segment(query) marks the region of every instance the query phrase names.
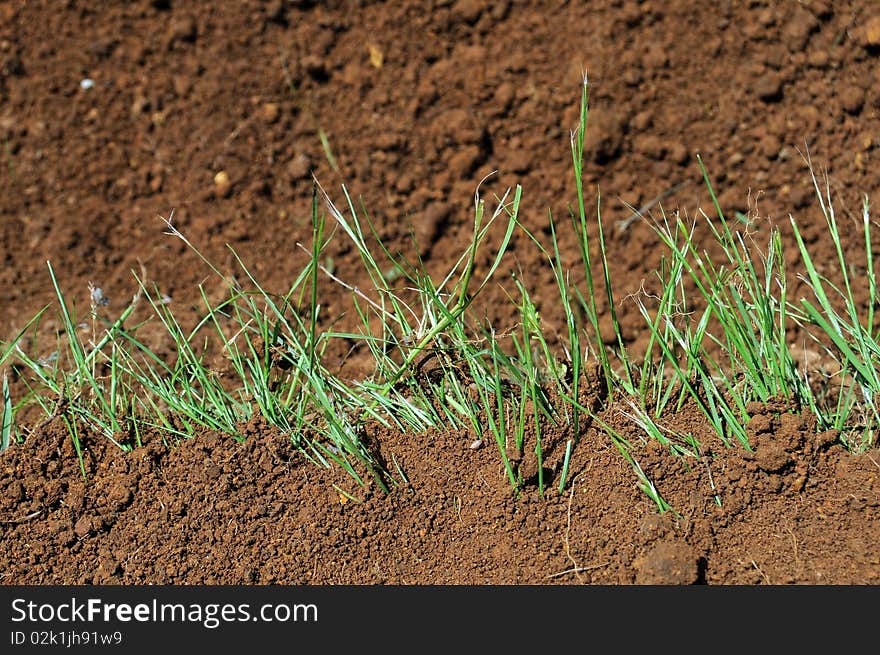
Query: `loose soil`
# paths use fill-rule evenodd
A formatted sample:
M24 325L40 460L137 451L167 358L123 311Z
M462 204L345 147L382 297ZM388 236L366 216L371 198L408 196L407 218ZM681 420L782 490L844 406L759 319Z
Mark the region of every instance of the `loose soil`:
M523 186L522 223L545 236L549 212L563 218L575 198L568 138L577 121L581 77L587 71L591 87L586 184L592 206L599 191L617 297L650 288L661 254L658 237L630 209L644 206L691 215L712 206L694 157L701 153L728 215L738 211L756 220L756 236L794 216L816 257L834 260L803 153L827 172L853 260L858 263L861 198L880 192L880 13L875 3L818 0L718 3L596 0L591 2L306 2L289 0L213 3L148 0L129 3L22 1L0 2L0 338L12 337L53 295L46 260L79 307L88 307L89 282L102 288L117 316L137 290L132 270L168 296L183 323L197 321L200 282L210 295L220 289L197 256L165 232L164 215L222 271L237 270L229 244L268 289L283 291L306 262L313 174L339 204L342 184L367 207L385 243L443 274L469 241L475 190L488 199L519 183ZM102 439L86 436L85 478L62 427L52 421L0 455L0 537L5 549L0 578L4 584L297 583L876 584L880 573L880 451L854 456L805 417L773 404L753 409L748 428L756 452L724 448L688 407L673 420L702 439L705 452L696 465L651 445L635 449L636 460L675 512L658 512L604 431L588 428L575 451L569 488L541 496L532 484L514 499L493 446L474 449L468 432L403 435L366 427L384 461L397 461L408 482L389 493L305 462L284 437L256 420L242 427L243 443L208 433L170 448L154 437L128 455ZM514 268L524 271L540 310L553 320L554 276L523 233L512 241ZM337 277L363 285L357 254L339 237L327 249ZM646 335L635 304L622 299L618 310L627 342L636 347ZM325 315L343 321L349 292L328 279L321 293ZM511 320L503 288L488 287L484 305L495 321ZM561 455L550 434L547 476L558 474ZM48 314L38 332L49 339L60 324ZM562 233L562 256L574 259L576 242ZM613 405L602 416L629 431ZM357 374L358 358L336 362Z

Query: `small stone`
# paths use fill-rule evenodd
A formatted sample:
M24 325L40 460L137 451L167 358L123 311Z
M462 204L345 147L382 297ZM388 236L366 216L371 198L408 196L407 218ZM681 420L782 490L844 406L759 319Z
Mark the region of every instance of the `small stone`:
M119 571L119 564L113 557L106 557L101 559L94 578L96 582L105 582Z
M474 441L468 446L472 450L477 450L483 447L483 440L479 439Z
M770 43L763 51L762 56L763 62L772 68L778 70L782 68L791 61L792 56L785 47L780 44L776 44Z
M197 33L197 24L195 18L191 16L183 16L172 21L169 33L169 46L179 41L191 43L196 41Z
M791 203L795 209L803 209L809 206L816 199L815 190L811 187L798 187L793 189L790 194Z
M840 90L841 107L847 112L852 115L856 115L860 113L864 104L865 98L865 93L863 89L855 85L849 85Z
M268 21L284 25L287 21L286 14L286 6L284 0L272 0L266 8L265 14Z
M81 516L76 522L73 529L76 536L81 538L87 536L93 529L93 522L90 516Z
M499 22L506 18L510 10L510 0L495 0L491 5L489 11L491 16L494 20Z
M232 185L229 175L225 170L221 170L213 177L215 194L219 197L225 198L231 193Z
M657 160L662 160L666 154L666 147L665 140L654 134L649 133L638 137L635 141L635 145L636 149L650 159Z
M753 88L758 98L765 102L770 103L778 102L782 97L783 86L781 80L778 76L771 74L767 74L758 79L755 83Z
M286 172L289 180L292 182L305 178L310 174L312 166L310 159L307 155L302 153L292 158L288 163L286 167Z
M631 67L624 71L622 78L625 84L632 87L636 87L644 80L640 69L633 67Z
M377 70L381 69L384 64L384 52L376 45L371 43L367 45L367 51L370 63L373 68Z
M859 28L855 30L855 37L857 42L863 47L867 49L876 49L880 48L880 13L865 20Z
M192 88L192 80L190 76L186 75L175 75L172 79L172 84L175 94L180 98L186 98L189 94Z
M477 22L483 11L483 4L478 0L458 0L452 9L452 13L455 18L470 24Z
M666 48L659 43L655 43L647 48L642 57L642 62L646 69L651 70L656 70L664 68L669 64L669 56Z
M669 152L668 156L671 161L680 166L683 166L690 162L691 156L687 148L684 144L677 142L672 142L669 146Z
M473 173L477 166L481 163L483 156L481 149L475 145L466 145L461 148L450 157L447 164L448 171L452 179L462 179L466 178Z
M497 111L504 113L509 109L515 98L516 92L514 85L508 82L504 82L497 87L494 95L494 99Z
M803 9L797 9L794 15L784 28L782 36L784 42L788 45L790 52L801 52L805 47L812 33L818 29L819 25L819 21L814 15Z
M139 94L134 97L130 110L132 117L138 117L148 111L150 107L150 101L144 96Z
M277 121L280 115L280 109L278 104L270 102L264 104L261 109L262 119L271 124Z
M805 7L819 19L824 21L832 17L834 13L833 0L812 0L804 5Z
M808 60L809 65L815 68L823 69L827 67L829 60L828 52L824 49L817 49L810 52L808 56Z
M653 113L649 110L643 110L635 115L631 123L632 126L635 130L640 131L647 129L653 124Z
M781 141L776 135L768 134L761 139L759 146L761 153L768 159L776 159L781 148Z

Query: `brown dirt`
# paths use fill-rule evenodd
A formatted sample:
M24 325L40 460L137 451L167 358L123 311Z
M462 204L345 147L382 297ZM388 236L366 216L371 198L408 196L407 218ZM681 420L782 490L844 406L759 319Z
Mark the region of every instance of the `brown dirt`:
M369 209L387 243L407 253L411 230L432 272L446 271L467 241L475 188L487 173L499 171L481 187L485 198L519 182L524 187L523 222L537 233L574 200L568 140L576 118L581 73L592 80L587 189L601 190L615 285L621 296L637 290L659 260L658 239L638 220L622 231L614 223L671 188L662 205L691 214L710 205L694 156L701 152L727 211L742 210L772 223L793 214L818 253L824 226L800 151L828 170L842 221L858 220L862 193L876 199L880 183L880 44L875 3L820 0L710 3L600 0L588 3L446 1L428 3L257 1L230 3L137 2L119 3L31 1L0 2L0 337L10 337L53 296L45 262L50 259L63 287L85 307L89 281L106 291L110 312L122 310L136 290L133 269L170 296L181 319L194 321L205 268L156 218L174 211L175 224L222 270L235 270L229 243L269 289L284 290L306 259L295 244L309 241L310 172L339 201L343 182ZM3 583L678 583L878 583L880 453L852 456L809 422L778 407L756 408L749 426L756 453L714 448L695 466L648 445L635 456L677 514L659 512L636 486L633 472L601 430L589 429L576 450L572 490L539 498L533 488L513 500L492 447L473 450L469 433L394 434L376 430L372 437L389 462L392 452L411 483L388 495L302 461L283 438L258 424L243 427L244 445L208 433L170 449L156 441L126 456L99 439L88 440L85 483L68 441L53 423L0 456L0 538L7 553L0 570ZM552 298L553 278L522 234L512 244L517 266L528 272L536 300ZM329 248L338 276L358 284L358 260L339 238ZM619 309L627 340L638 343L642 333L636 305L624 302ZM344 290L329 283L323 296L329 316L345 304ZM698 416L687 411L675 418L696 434L706 430ZM502 308L503 290L492 288L485 307ZM339 169L333 169L317 132L325 132ZM574 242L563 234L563 255L573 255ZM59 327L50 317L40 327L45 336Z

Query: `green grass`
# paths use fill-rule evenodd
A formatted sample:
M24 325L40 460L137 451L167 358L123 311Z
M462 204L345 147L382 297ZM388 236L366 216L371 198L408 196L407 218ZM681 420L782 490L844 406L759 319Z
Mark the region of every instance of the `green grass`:
M369 423L414 434L430 429L468 430L495 447L506 478L516 493L529 484L511 452L534 455L537 490L562 492L567 486L573 456L586 429L602 429L633 467L637 483L662 512L671 508L637 462L638 445L654 439L679 457L698 459L705 448L692 434L677 431L668 420L686 405L698 408L720 445L751 449L745 427L750 403L780 399L816 415L818 429L838 429L843 444L855 452L877 443L880 333L873 314L876 294L869 205L863 205L866 310L856 302L855 275L846 258L828 187L812 177L836 256L836 271L821 274L794 220L789 223L799 250L786 254L779 228L770 228L762 247L753 223L725 218L707 172L702 169L714 209L691 220L660 210L651 225L666 250L655 273L660 293L633 295L649 336L646 352L631 352L621 333L618 296L610 270L599 196L591 209L584 187L584 136L588 120L588 84L582 87L580 125L572 134L571 149L576 198L565 221L550 218L547 244L520 224L521 187L516 187L490 205L477 193L470 241L444 275L432 278L421 260L407 261L384 245L368 213L344 189L341 209L316 182L312 199L310 244L300 246L309 261L282 294L267 290L238 257L234 276L218 270L167 218L168 235L183 240L203 261L225 293L221 301L211 302L208 283L198 288L203 310L195 326L185 329L157 288L135 275L140 290L126 310L112 321L96 301L81 318L51 265L49 269L62 331L48 352L36 339L41 312L9 343L0 344L0 367L11 365L29 390L14 404L7 372L2 379L0 448L25 438L30 428L14 420L23 408L39 409L45 422L62 420L80 457L82 431L102 435L124 450L141 444L144 434L160 434L170 445L206 429L240 441L242 424L258 414L318 466L340 466L361 484L368 475L383 489L408 483L398 465L386 470L363 436ZM551 334L535 303L528 275L511 274L506 251L519 230L553 272L558 297L544 306L558 308L562 335ZM325 250L334 238L348 239L370 284L362 288L338 277ZM341 343L369 355L371 374L356 381L343 376L327 364L328 347ZM504 285L517 319L510 325L492 325L477 299L495 282ZM350 296L353 325L342 331L324 313L320 295L326 284L339 285ZM833 375L799 367L788 341L793 330L836 364ZM140 335L145 322L131 324L132 317L146 309L172 345L170 356L159 356ZM550 428L564 431L564 452L554 483L545 477L545 438ZM562 261L561 239L575 239L577 261ZM801 279L811 297L792 298L792 280ZM609 310L612 335L600 333L601 306ZM586 407L582 397L596 391L602 407ZM599 382L588 382L587 369L598 365Z

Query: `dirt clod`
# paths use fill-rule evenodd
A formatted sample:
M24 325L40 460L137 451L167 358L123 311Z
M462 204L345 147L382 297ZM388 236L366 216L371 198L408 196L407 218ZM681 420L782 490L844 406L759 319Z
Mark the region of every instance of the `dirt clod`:
M758 98L767 103L774 103L782 100L783 83L779 76L772 74L767 74L756 80L753 87L754 92Z
M672 541L662 541L651 547L634 562L637 573L636 580L637 584L658 585L688 585L695 584L699 579L699 557L694 548L685 543Z
M858 43L864 47L872 49L880 48L880 15L868 16L855 32Z
M755 452L755 461L762 470L769 473L776 473L791 465L794 461L783 445L773 440L772 437L765 437L758 442Z

